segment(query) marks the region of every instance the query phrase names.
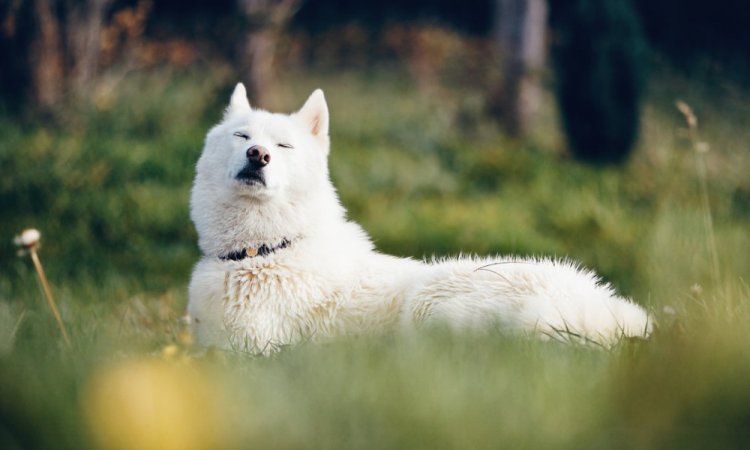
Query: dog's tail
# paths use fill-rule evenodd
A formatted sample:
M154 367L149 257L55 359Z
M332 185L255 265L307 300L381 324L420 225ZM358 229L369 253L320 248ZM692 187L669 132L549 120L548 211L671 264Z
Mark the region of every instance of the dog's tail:
M626 338L647 338L653 330L654 320L644 309L629 300L617 295L609 284L603 282L594 274L569 261L562 260L505 258L485 259L460 258L434 262L423 278L407 297L404 307L404 320L418 324L441 323L453 328L471 328L496 324L507 330L537 333L543 337L560 341L585 343L609 348Z

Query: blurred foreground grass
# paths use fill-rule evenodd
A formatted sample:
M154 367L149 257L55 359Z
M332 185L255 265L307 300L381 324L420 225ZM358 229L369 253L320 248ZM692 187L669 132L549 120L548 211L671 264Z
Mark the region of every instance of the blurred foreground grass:
M496 332L458 337L438 331L418 336L388 336L347 339L323 346L303 346L269 359L249 359L239 355L195 355L178 320L183 313L190 268L198 256L187 206L192 173L206 130L219 118L232 82L222 73L152 73L97 87L91 107L73 107L57 126L0 115L0 448L442 448L739 448L750 443L750 349L747 332L750 315L750 164L748 95L662 75L652 85L639 148L626 168L595 170L565 158L553 108L548 100L538 126L524 142L508 139L481 111L481 93L465 86L446 86L438 92L419 88L391 68L369 72L313 73L283 79L286 110L296 109L314 87L324 87L332 114L332 175L351 217L363 224L383 251L417 257L465 252L559 255L579 259L658 315L662 328L649 344L626 344L611 353L511 338ZM679 97L691 104L699 116L701 137L710 144L707 179L720 264L720 280L713 280L693 152L673 103ZM66 350L44 303L28 260L15 257L11 236L30 225L43 231L41 254L74 346Z

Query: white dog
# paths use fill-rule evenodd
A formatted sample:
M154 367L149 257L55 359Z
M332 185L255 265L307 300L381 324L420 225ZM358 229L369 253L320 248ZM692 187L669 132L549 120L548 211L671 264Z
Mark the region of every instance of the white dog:
M568 261L496 257L451 259L427 262L384 255L375 251L367 234L356 224L349 221L329 177L327 162L329 150L329 114L322 90L315 90L300 110L288 116L250 108L243 84L237 84L222 121L208 133L191 194L191 216L199 235L199 245L204 255L195 267L189 289L189 312L198 343L264 355L294 343L374 330L442 323L452 328L497 326L510 331L536 333L557 339L596 343L608 347L625 337L647 337L652 329L651 319L642 308L616 295L612 288L593 274Z

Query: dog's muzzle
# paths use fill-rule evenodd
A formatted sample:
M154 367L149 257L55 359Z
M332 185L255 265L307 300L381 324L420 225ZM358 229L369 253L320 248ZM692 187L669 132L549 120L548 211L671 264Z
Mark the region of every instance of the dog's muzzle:
M264 174L262 169L256 169L248 164L235 176L235 179L249 186L252 185L261 185L266 186L266 182Z
M246 153L247 161L245 167L236 175L236 179L243 182L248 185L260 184L264 186L266 185L265 177L262 169L270 163L271 157L270 152L264 146L255 145L247 149Z

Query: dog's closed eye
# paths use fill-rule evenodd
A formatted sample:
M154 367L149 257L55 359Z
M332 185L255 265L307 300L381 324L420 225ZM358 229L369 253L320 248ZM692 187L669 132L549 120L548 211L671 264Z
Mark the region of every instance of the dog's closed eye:
M294 148L291 144L285 143L278 143L277 146L283 148L289 149L293 149Z
M235 132L233 135L237 137L243 138L245 140L250 140L250 136L248 134L241 132Z

